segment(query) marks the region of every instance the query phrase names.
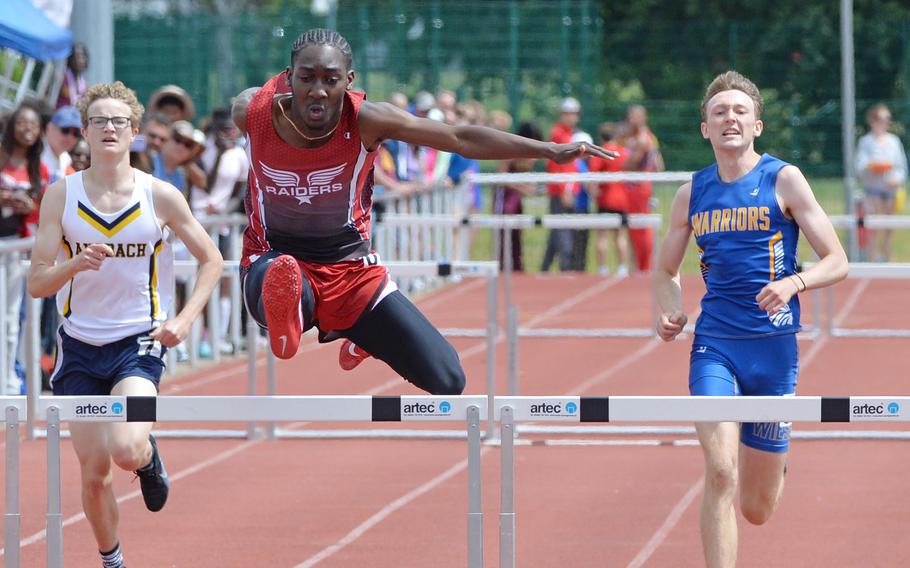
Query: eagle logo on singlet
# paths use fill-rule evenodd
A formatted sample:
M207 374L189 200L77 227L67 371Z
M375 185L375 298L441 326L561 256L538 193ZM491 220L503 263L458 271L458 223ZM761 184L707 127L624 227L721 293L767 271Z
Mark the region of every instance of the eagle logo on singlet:
M773 315L768 315L771 322L775 327L781 327L793 325L793 314L788 304L786 305Z
M344 184L340 182L336 182L336 178L342 173L347 165L347 162L337 166L311 172L307 175L306 186L301 186L300 181L300 176L294 172L272 168L260 161L259 164L262 171L273 183L264 186L266 193L282 196L290 196L297 199L299 205L312 205L311 199L321 195L335 193L343 190Z

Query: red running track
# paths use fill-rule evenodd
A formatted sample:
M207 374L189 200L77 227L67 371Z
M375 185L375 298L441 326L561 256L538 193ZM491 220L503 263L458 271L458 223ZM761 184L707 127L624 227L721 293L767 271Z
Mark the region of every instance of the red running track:
M130 568L157 567L462 567L466 565L466 444L462 441L344 440L163 440L159 442L173 482L171 501L160 514L146 512L131 474L116 472L114 483L121 505L121 538ZM685 439L683 445L613 437L629 446L516 446L517 564L522 567L702 566L698 522L702 468L700 450ZM904 540L910 520L905 472L910 462L906 441L794 441L785 495L777 515L765 527L753 527L740 520L740 567L910 566L910 548ZM651 339L523 339L520 346L521 394L640 395L685 394L689 337L667 345ZM649 282L641 277L618 280L581 276L518 276L514 282L514 301L520 306L522 327L643 327L649 324ZM807 395L907 395L907 340L822 339L801 342L802 366L799 393ZM416 394L416 390L373 359L349 374L337 369L337 343L320 347L309 338L295 359L277 364L279 394ZM32 440L22 445L22 568L44 567L45 442ZM902 325L895 306L906 305L906 287L891 283L858 281L838 286L838 317L843 325L882 327ZM63 497L65 556L68 567L98 566L98 558L79 501L77 463L68 442L63 443ZM481 281L465 281L423 298L418 304L439 327L484 327L486 291ZM166 381L162 394L210 395L246 393L246 360L240 360ZM498 566L499 448L483 446L485 566ZM468 395L485 392L485 344L480 339L455 339L469 378ZM685 281L686 309L694 314L702 288L696 279ZM505 392L505 344L497 343L498 392ZM237 424L159 424L160 428L216 426L238 428ZM325 424L282 425L294 429L327 428ZM801 424L798 429L821 429L819 425ZM363 424L330 426L364 428Z

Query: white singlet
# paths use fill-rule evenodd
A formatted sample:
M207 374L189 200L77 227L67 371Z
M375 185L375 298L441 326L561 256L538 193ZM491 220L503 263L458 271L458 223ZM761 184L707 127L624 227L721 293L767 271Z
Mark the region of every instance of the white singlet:
M134 176L133 195L125 207L114 213L101 213L93 205L84 190L82 171L66 177L66 202L62 217L63 238L57 262L61 262L81 253L89 244L104 243L112 248L114 255L105 259L98 271L89 270L81 271L57 293L56 299L59 312L63 317L63 328L67 335L91 345L102 345L151 330L166 319L166 309L172 305L173 255L155 212L152 194L152 176L133 168Z

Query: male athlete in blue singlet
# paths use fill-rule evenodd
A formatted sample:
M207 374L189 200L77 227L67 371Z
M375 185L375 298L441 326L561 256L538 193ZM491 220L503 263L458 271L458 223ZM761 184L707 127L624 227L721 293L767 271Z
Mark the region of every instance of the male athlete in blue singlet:
M847 258L834 230L799 169L767 154L760 155L754 151L754 141L764 129L760 119L763 103L758 88L748 79L731 70L713 79L702 102L701 135L711 143L717 163L698 172L678 190L671 209L670 222L653 279L661 311L657 332L663 340L671 341L683 330L688 318L682 310L679 271L691 233L695 235L706 292L702 300L690 360L689 388L692 395L720 396L794 395L798 373L799 292L836 283L847 275ZM754 525L766 522L776 509L782 491L790 430L789 423L741 424L727 422L695 424L706 462L705 488L700 523L707 567L734 567L737 553L737 525L733 502L738 484L743 516ZM797 273L797 238L801 229L820 260L810 269Z

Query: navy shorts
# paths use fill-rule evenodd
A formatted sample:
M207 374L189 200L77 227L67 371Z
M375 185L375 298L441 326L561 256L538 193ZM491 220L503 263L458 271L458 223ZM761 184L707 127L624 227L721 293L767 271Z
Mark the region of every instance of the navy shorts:
M799 358L796 333L746 339L723 339L696 335L690 356L689 390L692 396L795 396L799 366ZM774 423L743 423L741 429L741 442L750 447L767 452L782 453L788 451L791 426L789 422Z
M135 376L148 379L158 389L161 375L165 367L163 358L167 348L149 337L149 332L131 336L115 342L100 346L85 343L67 335L61 326L58 331L57 354L53 373L50 377L54 395L80 396L85 395L109 395L116 384L127 377Z

